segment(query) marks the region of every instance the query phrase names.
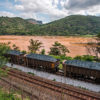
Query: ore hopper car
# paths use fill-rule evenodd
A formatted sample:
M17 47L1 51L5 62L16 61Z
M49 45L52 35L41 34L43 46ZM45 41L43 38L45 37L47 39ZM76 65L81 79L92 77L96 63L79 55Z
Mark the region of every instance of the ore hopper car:
M31 67L31 68L43 70L53 72L58 71L59 60L56 59L50 56L46 55L36 54L32 53L27 55L26 55L25 59L26 65L27 67Z
M64 76L77 77L77 78L80 77L86 79L86 78L96 80L94 81L100 82L100 63L94 62L83 61L75 60L67 60L69 61L65 61L63 65L64 71Z
M24 59L23 58L24 54L19 51L13 50L8 51L5 55L5 57L9 58L9 62L13 64L23 65L24 63Z

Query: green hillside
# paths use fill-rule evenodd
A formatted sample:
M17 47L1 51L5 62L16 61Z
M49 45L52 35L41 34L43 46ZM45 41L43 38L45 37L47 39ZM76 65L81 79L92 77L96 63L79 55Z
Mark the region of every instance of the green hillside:
M72 35L94 35L100 32L100 17L93 16L89 16L75 15L71 15L73 16L69 16L59 20L53 21L53 22L41 25L34 25L21 18L16 17L16 18L1 17L0 20L0 33L3 34L24 35L65 35L63 36Z
M3 35L1 34L6 35L4 34L11 35L18 35L27 34L28 33L29 34L32 29L34 26L34 25L21 18L17 17L12 18L6 17L0 17L0 34Z

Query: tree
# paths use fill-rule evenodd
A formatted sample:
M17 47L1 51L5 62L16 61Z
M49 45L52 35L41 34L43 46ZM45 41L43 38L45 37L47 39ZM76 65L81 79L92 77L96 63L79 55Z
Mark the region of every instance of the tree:
M68 47L66 47L57 41L52 45L52 48L51 46L50 50L49 54L52 55L67 55L65 54L70 52L69 51L67 48Z
M30 43L29 47L28 45L29 52L33 53L37 53L38 50L39 52L39 50L42 46L42 42L38 41L40 40L34 40L32 39L29 41Z
M10 48L7 44L3 43L0 43L0 67L4 66L6 64L7 60L4 55Z
M4 56L6 52L9 52L7 51L11 48L7 45L9 44L1 43L0 44L0 76L6 75L6 74L1 68L7 63L8 59Z
M100 35L99 33L95 39L95 41L89 42L87 44L85 47L86 47L88 54L93 55L97 57L97 59L99 59L100 51Z
M18 46L17 46L14 44L13 43L12 49L15 50L20 51Z
M27 54L27 51L24 50L20 52L24 53L22 54Z
M45 49L42 49L40 53L44 55L45 55Z
M88 61L94 61L95 59L95 57L90 55L81 55L83 56L78 56L74 57L75 60L79 60Z

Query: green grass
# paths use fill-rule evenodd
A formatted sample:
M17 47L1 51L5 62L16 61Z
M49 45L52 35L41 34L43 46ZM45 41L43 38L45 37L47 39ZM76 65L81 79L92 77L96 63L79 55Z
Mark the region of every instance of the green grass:
M77 35L75 36L71 36L74 37L96 37L96 35Z
M0 68L0 76L3 77L7 76L7 71L5 71Z
M56 59L60 59L60 62L63 62L63 60L72 60L73 58L69 56L65 56L63 55L61 56L49 55L55 58Z
M79 35L79 37L96 37L96 35Z
M22 100L21 93L21 91L19 90L16 91L12 89L12 91L11 89L9 93L8 90L4 89L1 87L0 88L0 100ZM25 100L30 100L28 96L26 96L22 99Z
M4 91L1 89L0 90L0 100L22 100L19 98L15 97L13 93L8 93Z
M84 87L79 86L77 87L85 90L89 90L88 89Z
M21 71L21 70L17 68L12 68L19 71Z
M29 72L27 73L30 74L34 76L36 74Z
M54 81L56 81L55 77L53 80Z

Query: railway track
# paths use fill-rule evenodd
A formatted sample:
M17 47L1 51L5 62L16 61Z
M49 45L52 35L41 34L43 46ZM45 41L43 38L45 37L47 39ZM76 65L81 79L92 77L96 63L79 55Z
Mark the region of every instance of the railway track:
M79 80L85 82L87 82L95 84L100 84L100 83L94 82L96 81L92 79L88 79L79 77L67 76L68 77L72 79ZM56 75L63 76L64 76L64 73L62 72L57 72Z
M41 78L37 76L33 76L23 72L17 70L11 69L10 71L9 69L8 75L12 76L16 78L18 78L25 81L39 86L49 89L58 93L60 93L71 96L72 97L73 97L78 100L100 100L100 94L94 93L95 92L90 92L86 90L80 89L75 87L60 83L56 82Z
M96 82L95 80L91 79L88 78L88 79L81 77L68 76L65 76L72 79L79 80L85 82L96 84L100 84L100 82ZM36 69L34 70L45 72L50 73L55 75L64 76L64 72L61 70L55 73L51 73L51 72L38 69ZM25 67L25 66L24 65L24 67ZM27 68L27 67L26 66L26 68Z
M95 80L88 78L87 79L82 77L78 77L70 76L65 76L72 79L79 80L85 82L87 82L95 84L100 84L100 82L96 82ZM51 74L62 76L64 76L64 72L61 70L55 73L53 73ZM48 73L50 73L49 71ZM39 69L39 71L40 71L40 70Z

